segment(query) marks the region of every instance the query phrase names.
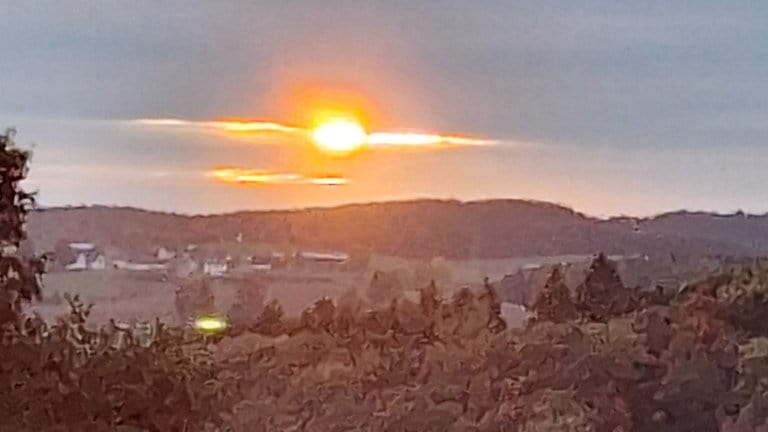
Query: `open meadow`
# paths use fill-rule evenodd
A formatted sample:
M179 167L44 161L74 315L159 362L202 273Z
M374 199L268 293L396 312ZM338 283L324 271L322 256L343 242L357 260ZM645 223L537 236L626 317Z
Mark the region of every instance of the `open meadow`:
M69 312L63 294L78 294L85 302L94 304L91 314L92 323L106 323L111 317L118 321L149 320L157 317L166 322L176 322L174 301L176 286L171 282L163 280L162 274L156 273L145 274L108 269L100 271L60 272L46 274L44 278L44 302L33 304L32 309L49 321ZM297 315L314 301L325 296L336 298L343 292L366 286L367 282L364 273L336 272L305 274L281 274L277 272L268 276L255 277L253 281L260 281L268 287L267 300L277 299L288 315ZM214 295L217 313L225 314L235 302L238 284L225 278L210 280Z
M113 318L119 321L151 320L157 317L166 322L176 322L174 301L176 285L159 272L135 272L111 269L96 271L54 272L44 275L43 303L34 304L32 309L49 321L68 312L64 293L77 294L86 302L95 304L91 313L92 323L104 323ZM374 271L402 271L407 274L413 274L419 265L427 265L421 261L374 254L367 269L359 271L339 270L275 270L264 274L253 273L247 279L267 287L267 300L278 300L288 316L296 316L315 301L325 296L337 300L343 293L356 292L360 297L364 297ZM449 295L458 287L469 284L476 285L481 283L486 276L493 280L500 280L505 274L516 272L521 266L562 262L573 262L590 259L582 254L569 256L517 258L486 260L440 261L447 272L443 279L438 281L438 287L443 295ZM225 315L236 301L238 288L244 283L239 280L224 277L209 279L214 295L216 311ZM404 278L405 289L412 292L422 287L411 278Z

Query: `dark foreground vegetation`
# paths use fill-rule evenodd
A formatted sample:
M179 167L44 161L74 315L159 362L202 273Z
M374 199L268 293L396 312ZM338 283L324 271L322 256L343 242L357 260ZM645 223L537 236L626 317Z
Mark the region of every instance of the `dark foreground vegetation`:
M285 319L278 304L268 304L250 325L226 336L206 337L156 323L148 328L128 329L113 323L95 332L86 328L89 307L70 297L71 313L51 326L24 313L23 303L39 298L42 258L24 259L13 250L23 237L23 222L33 199L17 187L26 170L27 154L14 148L9 133L0 140L0 237L6 247L0 260L0 318L2 337L0 352L0 431L526 431L768 431L768 280L768 265L735 267L691 285L683 292L672 296L659 291L639 294L624 287L610 262L602 255L595 258L584 282L571 294L558 271L553 272L532 308L536 316L525 329L506 329L494 290L488 286L479 292L459 291L451 300L439 300L434 284L423 288L419 302L395 301L388 307L367 311L356 297L319 301L297 320Z

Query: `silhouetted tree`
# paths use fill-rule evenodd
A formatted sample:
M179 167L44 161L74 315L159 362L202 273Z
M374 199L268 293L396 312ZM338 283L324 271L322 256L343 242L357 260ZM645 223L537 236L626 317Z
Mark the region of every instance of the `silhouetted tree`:
M424 288L420 289L420 306L425 316L432 317L439 306L439 301L437 288L433 279L429 284Z
M579 310L591 319L602 322L613 316L627 312L631 306L631 292L625 288L614 266L602 252L593 261L588 270L585 280L577 289L577 306Z
M501 316L501 303L495 289L490 281L489 277L485 277L483 283L484 291L479 298L487 300L490 308L489 313L489 318L488 327L492 332L497 333L506 330L506 323Z
M576 309L569 290L565 283L560 269L556 267L552 271L533 305L533 310L537 320L545 320L559 323L568 321L576 317Z
M254 280L247 280L245 281L240 281L235 302L228 312L230 325L248 328L256 324L260 315L264 309L267 291L267 287L258 281Z
M370 301L376 304L382 304L402 294L404 290L398 271L394 270L395 271L375 271L372 276L367 292L367 296Z
M735 266L721 279L710 278L710 283L713 283L713 288L709 290L719 301L721 313L741 329L752 335L764 336L768 334L768 295L768 266L764 263L758 263L752 266Z
M14 141L15 130L8 129L0 137L0 325L19 320L18 316L21 312L22 301L29 301L33 299L41 299L41 289L40 276L45 268L40 258L23 259L19 254L20 242L25 239L24 226L28 213L34 205L34 196L22 190L19 184L26 176L29 153L16 148Z
M28 259L34 257L36 250L34 242L31 239L27 238L20 243L18 250L19 256L23 259Z

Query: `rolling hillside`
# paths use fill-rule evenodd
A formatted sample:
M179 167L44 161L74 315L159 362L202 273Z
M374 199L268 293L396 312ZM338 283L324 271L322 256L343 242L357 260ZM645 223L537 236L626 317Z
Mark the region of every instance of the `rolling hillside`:
M418 258L441 256L455 259L516 257L592 253L599 251L615 254L644 253L655 255L684 254L754 255L768 253L768 217L677 212L641 220L638 224L625 218L599 220L555 204L520 200L499 200L468 202L428 200L349 205L340 207L286 211L254 211L205 216L190 216L153 212L136 209L104 207L56 208L36 211L30 217L28 226L31 240L37 250L52 249L57 241L91 241L103 246L113 245L125 249L148 253L158 246L176 247L191 243L230 241L240 232L247 241L355 251L361 249L387 254Z

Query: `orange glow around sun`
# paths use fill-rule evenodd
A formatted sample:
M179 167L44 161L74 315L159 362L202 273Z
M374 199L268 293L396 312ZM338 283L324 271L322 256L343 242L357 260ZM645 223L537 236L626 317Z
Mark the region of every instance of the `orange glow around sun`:
M289 167L216 167L206 171L208 178L221 183L252 187L336 187L350 184L350 180L343 175L317 174L344 170L345 159L368 153L388 150L408 152L417 149L432 151L459 147L493 145L498 141L436 131L400 129L380 130L381 125L390 123L384 110L363 94L343 87L332 87L310 84L298 87L288 95L283 95L282 102L275 109L278 118L244 118L222 117L201 120L174 118L142 118L129 121L134 124L183 132L212 134L251 144L296 145L296 151L287 151ZM362 157L351 165L362 163L366 158Z
M342 86L328 86L322 83L308 82L281 96L270 116L252 118L218 117L206 119L162 118L139 118L127 122L142 127L162 128L179 133L206 134L248 144L292 147L286 153L285 166L236 167L232 166L213 167L203 173L210 179L219 183L254 188L283 187L292 194L310 187L329 190L355 183L359 189L358 179L348 179L343 172L347 169L367 163L366 154L382 151L393 151L411 154L414 149L433 151L460 147L494 145L500 141L484 138L424 129L379 129L384 125L391 124L387 111L362 93Z

